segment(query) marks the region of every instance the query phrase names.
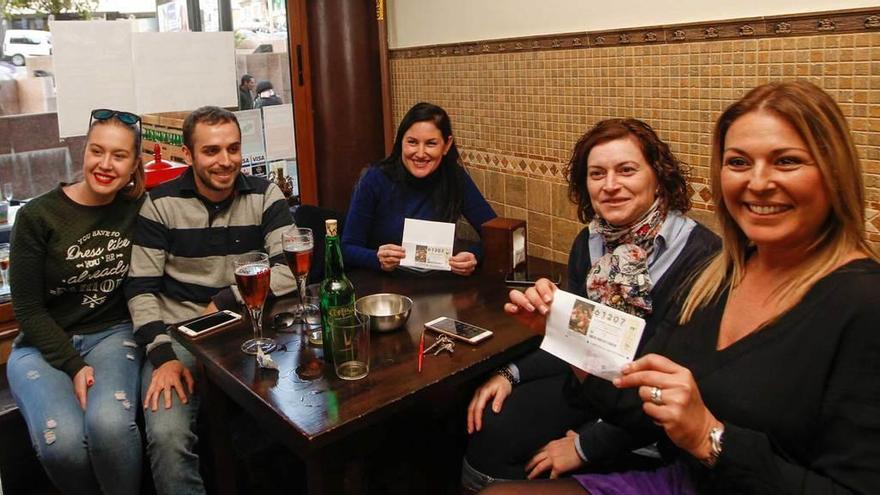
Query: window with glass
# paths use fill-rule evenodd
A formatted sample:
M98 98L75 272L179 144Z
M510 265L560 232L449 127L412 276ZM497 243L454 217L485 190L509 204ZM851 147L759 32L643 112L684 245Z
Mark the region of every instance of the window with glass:
M291 196L297 196L297 159L293 123L293 98L289 50L287 3L283 0L101 0L88 16L92 20L132 22L134 33L158 33L170 35L180 32L232 32L234 65L228 75L228 97L213 103L242 113L241 120L262 127L262 143L251 142L256 148L244 158L243 172L277 179ZM80 174L85 136L58 133L59 123L66 119L63 93L59 96L56 83L65 67L54 65L55 53L60 46L53 46L52 20L84 19L82 15L69 12L49 13L23 9L13 12L0 22L0 38L4 41L0 55L0 184L11 183L15 200L29 198L51 189L60 181L75 181ZM158 145L162 161L182 161L182 118L196 107L183 102L172 110L143 113L143 158L146 163L155 159L154 152ZM200 81L155 67L155 77L177 78L174 83L180 88L199 87ZM173 49L165 54L173 60ZM169 98L180 96L175 91ZM217 51L227 49L217 45Z

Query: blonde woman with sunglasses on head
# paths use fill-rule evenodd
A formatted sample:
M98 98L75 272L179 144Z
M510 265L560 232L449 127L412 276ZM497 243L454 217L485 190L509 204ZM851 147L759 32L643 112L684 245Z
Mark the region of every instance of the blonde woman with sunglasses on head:
M34 449L56 488L70 494L132 494L140 491L142 452L140 433L135 422L139 403L139 383L142 355L132 336L132 325L121 285L129 268L132 229L142 202L145 180L139 151L141 133L139 116L125 112L103 109L92 111L83 161L83 180L72 184L64 184L28 202L18 213L12 235L10 274L13 305L21 333L14 345L7 367L10 387L26 421Z

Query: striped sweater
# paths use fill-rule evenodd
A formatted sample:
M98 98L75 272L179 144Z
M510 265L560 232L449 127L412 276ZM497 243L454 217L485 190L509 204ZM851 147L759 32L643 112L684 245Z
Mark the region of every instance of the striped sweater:
M281 233L293 223L285 198L278 187L264 179L241 175L236 180L234 194L220 203L212 203L197 194L193 172L190 168L180 178L161 185L150 192L140 211L134 236L131 265L125 291L135 330L135 340L146 348L147 356L155 367L176 358L166 326L199 315L212 300L219 309L237 309L237 303L230 287L234 285L233 260L237 255L251 251L268 252L272 266L271 293L279 296L295 289L295 280L283 257Z

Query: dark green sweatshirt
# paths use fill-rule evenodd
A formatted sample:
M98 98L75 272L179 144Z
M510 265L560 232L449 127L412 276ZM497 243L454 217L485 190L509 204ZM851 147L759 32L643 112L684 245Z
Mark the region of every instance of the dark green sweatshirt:
M10 279L13 307L21 332L17 343L36 347L51 365L73 376L86 364L70 341L71 335L94 333L130 319L122 289L122 283L129 268L131 249L131 235L142 199L132 200L119 194L112 203L102 206L83 206L70 199L59 187L30 201L18 211L12 232L10 254Z

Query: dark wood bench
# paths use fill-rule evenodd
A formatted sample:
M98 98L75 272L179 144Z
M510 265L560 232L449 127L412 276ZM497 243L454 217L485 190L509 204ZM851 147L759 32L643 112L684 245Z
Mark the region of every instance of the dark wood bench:
M9 386L6 374L6 363L0 365L0 421L6 421L8 416L9 418L18 413L18 408L13 399Z
M38 494L43 495L59 493L49 480L38 460L33 450L25 421L11 394L6 373L6 364L0 364L0 478L2 482L3 493L28 494Z
M36 457L31 444L26 424L12 396L9 386L6 373L6 363L0 365L0 477L4 493L53 493L51 485Z

